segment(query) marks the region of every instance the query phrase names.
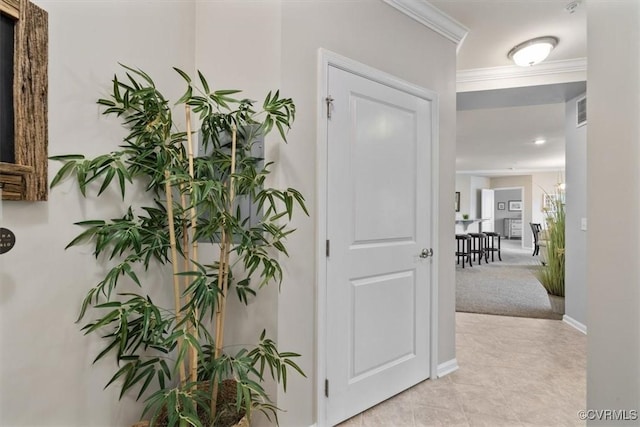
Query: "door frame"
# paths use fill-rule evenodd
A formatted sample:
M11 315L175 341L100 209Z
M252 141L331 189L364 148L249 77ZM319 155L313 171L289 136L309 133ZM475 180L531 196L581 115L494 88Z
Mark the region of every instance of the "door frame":
M328 90L328 69L332 66L379 83L411 94L432 102L431 115L432 126L431 133L431 195L430 206L432 222L430 232L434 254L431 259L430 320L430 330L429 353L430 357L429 378L437 378L438 354L438 264L440 259L438 238L439 162L439 101L437 93L405 81L389 74L320 47L318 51L317 76L317 103L316 184L316 258L315 262L316 272L316 367L315 371L316 409L316 426L321 427L325 425L327 407L325 394L327 333L326 329L327 309L327 260L326 256L328 188L327 182L328 176L327 142L328 131L326 95Z

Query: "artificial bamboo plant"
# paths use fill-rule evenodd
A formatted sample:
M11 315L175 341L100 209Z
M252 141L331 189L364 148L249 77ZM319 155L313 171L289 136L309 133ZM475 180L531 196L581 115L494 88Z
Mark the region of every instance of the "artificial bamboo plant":
M98 100L106 115L119 117L128 133L118 150L90 159L80 154L53 156L64 164L51 182L52 188L68 176L74 178L84 198L94 191L98 197L114 184L124 199L127 188L134 183L143 187L153 201L143 206L124 206L121 218L78 221L83 230L67 247L89 243L97 260L110 266L104 279L90 289L83 300L78 321L91 317L83 328L86 334L98 333L106 342L96 361L114 354L118 368L106 386L117 382L121 387L120 397L130 391L148 395L143 415L149 415L151 425L188 426L220 425L221 415L216 406L220 384L231 379L236 382L235 410L239 413L260 410L277 421L276 409L261 384L267 374L286 388L288 368L305 375L294 361L298 354L280 351L263 330L255 345L230 353L225 350L224 340L227 300L233 293L245 305L265 285L283 280L279 256L286 255L285 238L293 231L288 224L297 206L307 213L302 195L294 189L266 188L265 181L271 165L250 154L256 139L276 128L284 141L296 112L292 100L270 92L258 110L250 99L238 99L239 90L214 90L199 71L197 83L181 70L175 69L188 85L185 94L175 103L186 113L186 130L179 131L172 117L172 106L144 71L124 66L124 77L114 76L111 96ZM144 273L158 264L171 264L173 307L162 307L154 302L158 292L157 284L145 283ZM262 217L251 222L236 201L239 197L250 198ZM195 154L191 125L191 109L196 116L205 154ZM201 260L197 243L206 241L219 247L219 257ZM137 286L138 292L123 291Z
M545 289L548 294L557 296L564 297L565 293L565 215L564 194L559 190L551 199L551 204L545 211L546 227L546 246L542 248L545 252L545 262L537 272L537 278Z

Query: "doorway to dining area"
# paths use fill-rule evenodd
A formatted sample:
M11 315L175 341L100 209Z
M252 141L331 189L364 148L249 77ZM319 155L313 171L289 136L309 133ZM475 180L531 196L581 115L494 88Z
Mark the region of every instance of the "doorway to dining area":
M457 264L456 273L456 311L463 312L550 319L561 319L562 316L552 311L546 292L536 277L536 273L541 267L541 255L534 255L533 240L530 222L543 222L544 215L541 204L542 195L555 185L564 174L557 172L533 172L528 174L507 176L485 176L458 174L456 182L462 194L461 205L467 204L469 210L480 215L476 230L469 226L467 233L493 231L500 234L500 257L479 260L477 254L472 260L472 267ZM457 227L456 233L465 232ZM485 197L489 191L492 197ZM484 206L490 202L492 206Z

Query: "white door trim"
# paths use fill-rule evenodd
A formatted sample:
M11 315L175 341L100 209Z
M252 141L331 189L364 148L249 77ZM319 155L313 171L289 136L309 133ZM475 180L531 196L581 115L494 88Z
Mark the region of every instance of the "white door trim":
M333 66L387 86L403 91L432 102L432 142L431 163L432 183L430 204L432 221L431 230L433 254L431 273L430 341L429 345L430 359L429 373L431 378L437 378L438 355L438 281L439 245L438 241L439 159L439 105L437 93L402 80L394 76L321 48L318 53L317 86L317 106L316 183L316 288L316 422L317 426L326 426L326 404L325 391L326 365L326 317L327 267L326 250L327 228L327 167L327 105L325 100L328 89L328 67Z

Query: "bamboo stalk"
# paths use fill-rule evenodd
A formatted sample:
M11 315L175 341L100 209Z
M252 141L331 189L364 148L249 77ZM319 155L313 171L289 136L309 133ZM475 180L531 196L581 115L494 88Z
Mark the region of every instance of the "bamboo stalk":
M182 224L182 237L183 259L183 271L186 272L191 270L191 266L189 244L189 229L187 224L183 219ZM185 212L187 203L185 192L185 183L181 182L179 186L180 190L180 201L183 213ZM183 288L184 290L188 289L190 282L190 276L183 276ZM190 367L192 362L192 357L191 355L195 350L192 345L189 345L189 357L187 358L189 362ZM187 328L189 332L192 332L192 325L188 323ZM196 381L193 377L186 376L189 381ZM189 370L189 375L191 375L191 370Z
M222 295L220 333L220 338L223 339L224 333L227 295L229 271L229 255L231 243L231 238L230 233L225 233L226 240L224 245L226 249L224 257L225 259L223 269ZM236 166L237 129L233 125L232 130L231 164L231 171L229 181L229 210L232 211L235 197L235 188L233 184L233 175L235 174ZM220 342L219 348L221 353L222 346L222 342ZM218 343L215 344L218 348Z
M217 359L221 351L222 345L218 345L220 334L222 307L222 300L224 299L224 295L222 292L223 287L224 271L226 263L227 242L226 235L226 231L224 227L224 218L223 220L223 226L221 234L220 250L218 268L218 286L221 290L221 295L217 302L216 316L215 347L214 355Z
M194 170L194 159L190 110L190 106L185 105L187 140L187 149L189 170L189 174L192 180L195 178ZM193 185L191 185L189 189L191 200L190 216L191 222L191 236L192 254L193 260L198 261L198 242L194 237L197 224L197 217L195 205L193 203ZM197 360L198 355L196 349L192 347L191 352L191 361L190 365L191 371L191 377L192 381L197 381L198 359ZM197 340L198 336L198 312L197 308L194 308L194 322L192 326L192 334ZM196 271L196 265L191 261L191 270Z
M182 230L183 234L182 239L182 246L184 255L183 262L183 271L189 271L191 270L188 227L187 223L183 221L182 224ZM185 192L185 183L181 182L179 186L181 195L180 196L180 200L183 213L186 209L187 202ZM189 285L189 277L184 275L184 287L186 290Z
M224 340L224 326L227 303L227 291L229 287L229 255L231 244L231 237L228 233L226 236L227 240L226 245L227 249L225 257L224 277L222 283L223 298L222 299L222 313L220 316L221 320L220 329L221 341ZM236 172L236 154L237 132L235 125L231 129L231 174L229 177L229 210L233 211L233 203L236 196L235 186L233 184L233 176ZM222 342L220 344L220 349L222 349Z
M178 275L178 264L175 233L175 227L173 215L173 204L172 189L169 180L169 171L165 169L165 188L167 200L167 213L168 217L170 241L173 275L174 299L176 314L176 324L180 324L180 310L181 306L180 289L180 284ZM181 386L185 384L186 375L184 361L179 364L179 375ZM182 339L178 338L178 348L181 348L182 344Z
M225 231L225 225L223 220L223 226L221 244L221 249L218 276L218 284L221 285L221 296L218 309L216 313L216 327L215 358L219 357L222 351L223 345L227 295L228 288L229 266L229 255L231 243L231 235ZM231 166L229 181L229 197L228 210L232 211L235 195L235 189L233 183L233 175L235 174L236 164L237 130L234 124L232 129ZM215 419L218 387L218 383L214 382L212 389L211 408L212 419Z
M219 356L222 348L222 346L218 344L222 342L221 333L221 323L222 325L221 316L222 312L221 308L224 295L221 295L217 305L215 320L215 342L214 357L216 360ZM223 267L225 264L226 242L226 234L223 226L221 237L220 251L218 267L218 286L221 286L223 278ZM218 381L214 379L213 384L211 384L211 402L210 406L211 420L215 420L217 402L217 398L219 385Z
M182 237L183 259L183 271L192 271L192 265L190 255L190 243L189 226L183 219L182 224ZM186 210L187 206L187 200L185 190L186 185L184 181L181 181L179 185L180 193L180 202L183 214ZM193 354L196 352L192 345L189 345L189 366L191 366L193 362ZM184 276L183 279L184 284L183 285L185 290L189 287L190 281L189 276ZM191 324L189 324L187 330L193 334L193 328ZM190 381L196 381L192 374L192 370L190 370ZM180 161L182 162L182 156L180 156Z

